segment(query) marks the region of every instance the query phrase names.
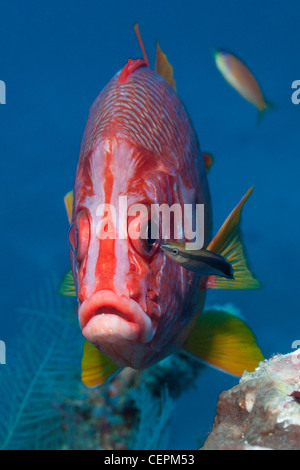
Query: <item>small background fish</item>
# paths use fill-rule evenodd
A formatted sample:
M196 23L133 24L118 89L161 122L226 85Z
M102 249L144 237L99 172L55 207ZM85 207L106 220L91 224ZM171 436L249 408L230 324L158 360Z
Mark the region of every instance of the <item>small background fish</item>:
M235 293L234 299L253 329L266 356L290 351L292 341L299 339L299 311L300 295L298 287L300 256L298 248L300 225L297 216L300 202L299 185L299 129L300 107L291 103L291 82L299 78L298 56L300 3L272 2L272 14L268 3L255 0L251 2L221 1L201 2L141 1L103 3L74 0L72 4L54 0L46 6L41 2L1 2L0 9L2 23L0 32L1 50L1 77L7 84L7 104L0 107L0 129L2 213L1 245L2 254L0 339L6 341L8 358L21 328L14 312L30 294L39 290L50 272L63 273L68 263L65 236L67 223L61 197L68 189L76 168L80 140L90 103L130 53L134 57L140 56L140 50L131 28L134 21L139 21L145 43L150 45L149 60L154 63L154 41L157 37L176 71L176 86L192 117L204 150L212 151L215 161L208 176L214 200L214 226L218 228L247 187L255 183L255 198L247 204L243 225L249 257L264 287L260 291ZM197 388L190 390L176 402L172 419L170 449L197 448L197 439L203 437L213 422L217 393L236 384L236 379L208 368L201 372ZM268 114L259 128L252 126L257 112L223 82L215 67L210 51L216 44L224 45L244 58L258 78L266 96L278 103L278 112ZM232 292L220 291L208 295L208 305L233 303ZM14 374L14 364L7 364L11 369Z
M255 76L240 58L228 51L223 49L215 49L214 54L215 62L217 67L225 79L234 89L240 93L240 95L252 104L258 109L258 123L260 120L263 113L266 109L274 107L271 103L266 100L264 96L261 88Z

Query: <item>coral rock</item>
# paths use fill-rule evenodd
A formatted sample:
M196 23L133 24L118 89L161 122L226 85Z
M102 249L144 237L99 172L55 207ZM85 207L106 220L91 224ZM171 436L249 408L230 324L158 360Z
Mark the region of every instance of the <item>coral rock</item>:
M270 360L261 362L253 373L245 372L238 385L229 390L222 392L217 405L217 412L213 426L212 431L201 450L256 450L260 449L293 450L300 450L300 355L298 350L290 354L273 356Z

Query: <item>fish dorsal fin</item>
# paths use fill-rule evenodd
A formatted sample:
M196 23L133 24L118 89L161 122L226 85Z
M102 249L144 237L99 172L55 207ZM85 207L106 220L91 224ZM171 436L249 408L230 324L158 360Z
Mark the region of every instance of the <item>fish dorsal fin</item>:
M213 163L213 158L212 154L207 152L203 152L203 157L206 170L207 174L209 170Z
M73 198L73 191L70 191L65 195L64 200L65 205L68 217L69 223L71 223L72 212Z
M232 264L234 279L231 280L209 276L206 288L239 289L256 289L261 287L260 283L254 276L248 266L248 262L245 253L245 249L241 237L240 221L242 208L250 196L253 190L252 186L246 193L238 204L227 218L218 232L208 246L207 249L213 251L222 255Z
M195 356L202 361L212 366L236 376L241 376L245 370L252 372L264 358L262 353L256 342L255 336L251 330L241 318L225 310L212 309L203 313L199 318L196 324L184 344L183 349L187 352Z
M140 32L138 23L135 23L134 28L134 30L136 34L140 47L142 51L144 60L148 67L149 67L149 62L145 47L143 42L142 37Z
M102 353L94 346L87 341L84 341L83 354L81 365L82 372L81 377L82 381L87 387L92 388L104 384L108 380L114 376L120 370L116 364L109 358Z
M59 292L62 295L68 296L72 296L76 297L77 296L75 286L73 275L71 270L65 274L65 275L61 284L60 283Z
M172 88L176 91L176 84L173 73L173 68L169 61L168 60L166 54L162 52L158 42L157 41L156 54L155 67L155 71L159 74L169 83Z

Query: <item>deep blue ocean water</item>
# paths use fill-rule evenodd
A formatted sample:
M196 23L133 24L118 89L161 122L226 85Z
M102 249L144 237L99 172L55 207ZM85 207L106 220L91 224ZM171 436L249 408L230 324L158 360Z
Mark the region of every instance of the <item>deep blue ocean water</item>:
M256 291L217 291L209 293L208 304L230 302L239 308L256 335L265 355L290 352L293 340L300 340L299 317L300 161L300 106L292 105L292 81L300 79L299 42L300 5L298 1L190 1L82 1L22 2L16 1L0 3L1 29L0 79L5 81L7 89L7 104L0 106L1 250L1 300L0 339L6 341L8 361L11 341L19 326L14 313L31 291L41 286L51 273L62 273L70 266L65 234L68 226L62 197L73 185L80 144L90 105L107 82L125 63L129 57L140 57L140 51L132 26L138 20L151 63L154 63L155 42L158 38L174 69L178 92L192 117L202 148L213 153L215 161L209 175L214 213L215 231L249 187L254 184L255 190L244 210L243 223L244 237L253 269L263 284L263 289ZM197 389L185 393L176 404L171 430L171 449L195 449L198 437L203 440L212 423L218 393L238 383L236 379L206 368L199 377ZM216 46L230 49L245 61L257 77L267 98L277 104L277 110L266 113L260 125L256 125L257 114L255 108L241 98L223 79L215 67L211 51Z

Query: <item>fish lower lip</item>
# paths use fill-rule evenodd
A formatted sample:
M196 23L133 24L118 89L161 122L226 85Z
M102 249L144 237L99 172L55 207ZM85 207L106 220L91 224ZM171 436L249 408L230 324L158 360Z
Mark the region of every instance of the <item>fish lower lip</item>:
M130 321L130 320L126 314L121 312L121 311L113 307L109 307L102 307L96 310L94 314L94 317L98 315L116 315L124 319L125 320Z
M123 296L121 298L111 291L103 290L94 294L88 299L83 302L79 309L79 320L82 330L88 331L88 326L93 327L94 332L97 326L105 325L106 330L110 332L115 328L115 332L119 328L130 333L131 338L139 336L139 341L144 343L149 342L152 338L154 334L151 321L149 317L143 310L139 304L133 300ZM109 328L111 322L112 328Z

